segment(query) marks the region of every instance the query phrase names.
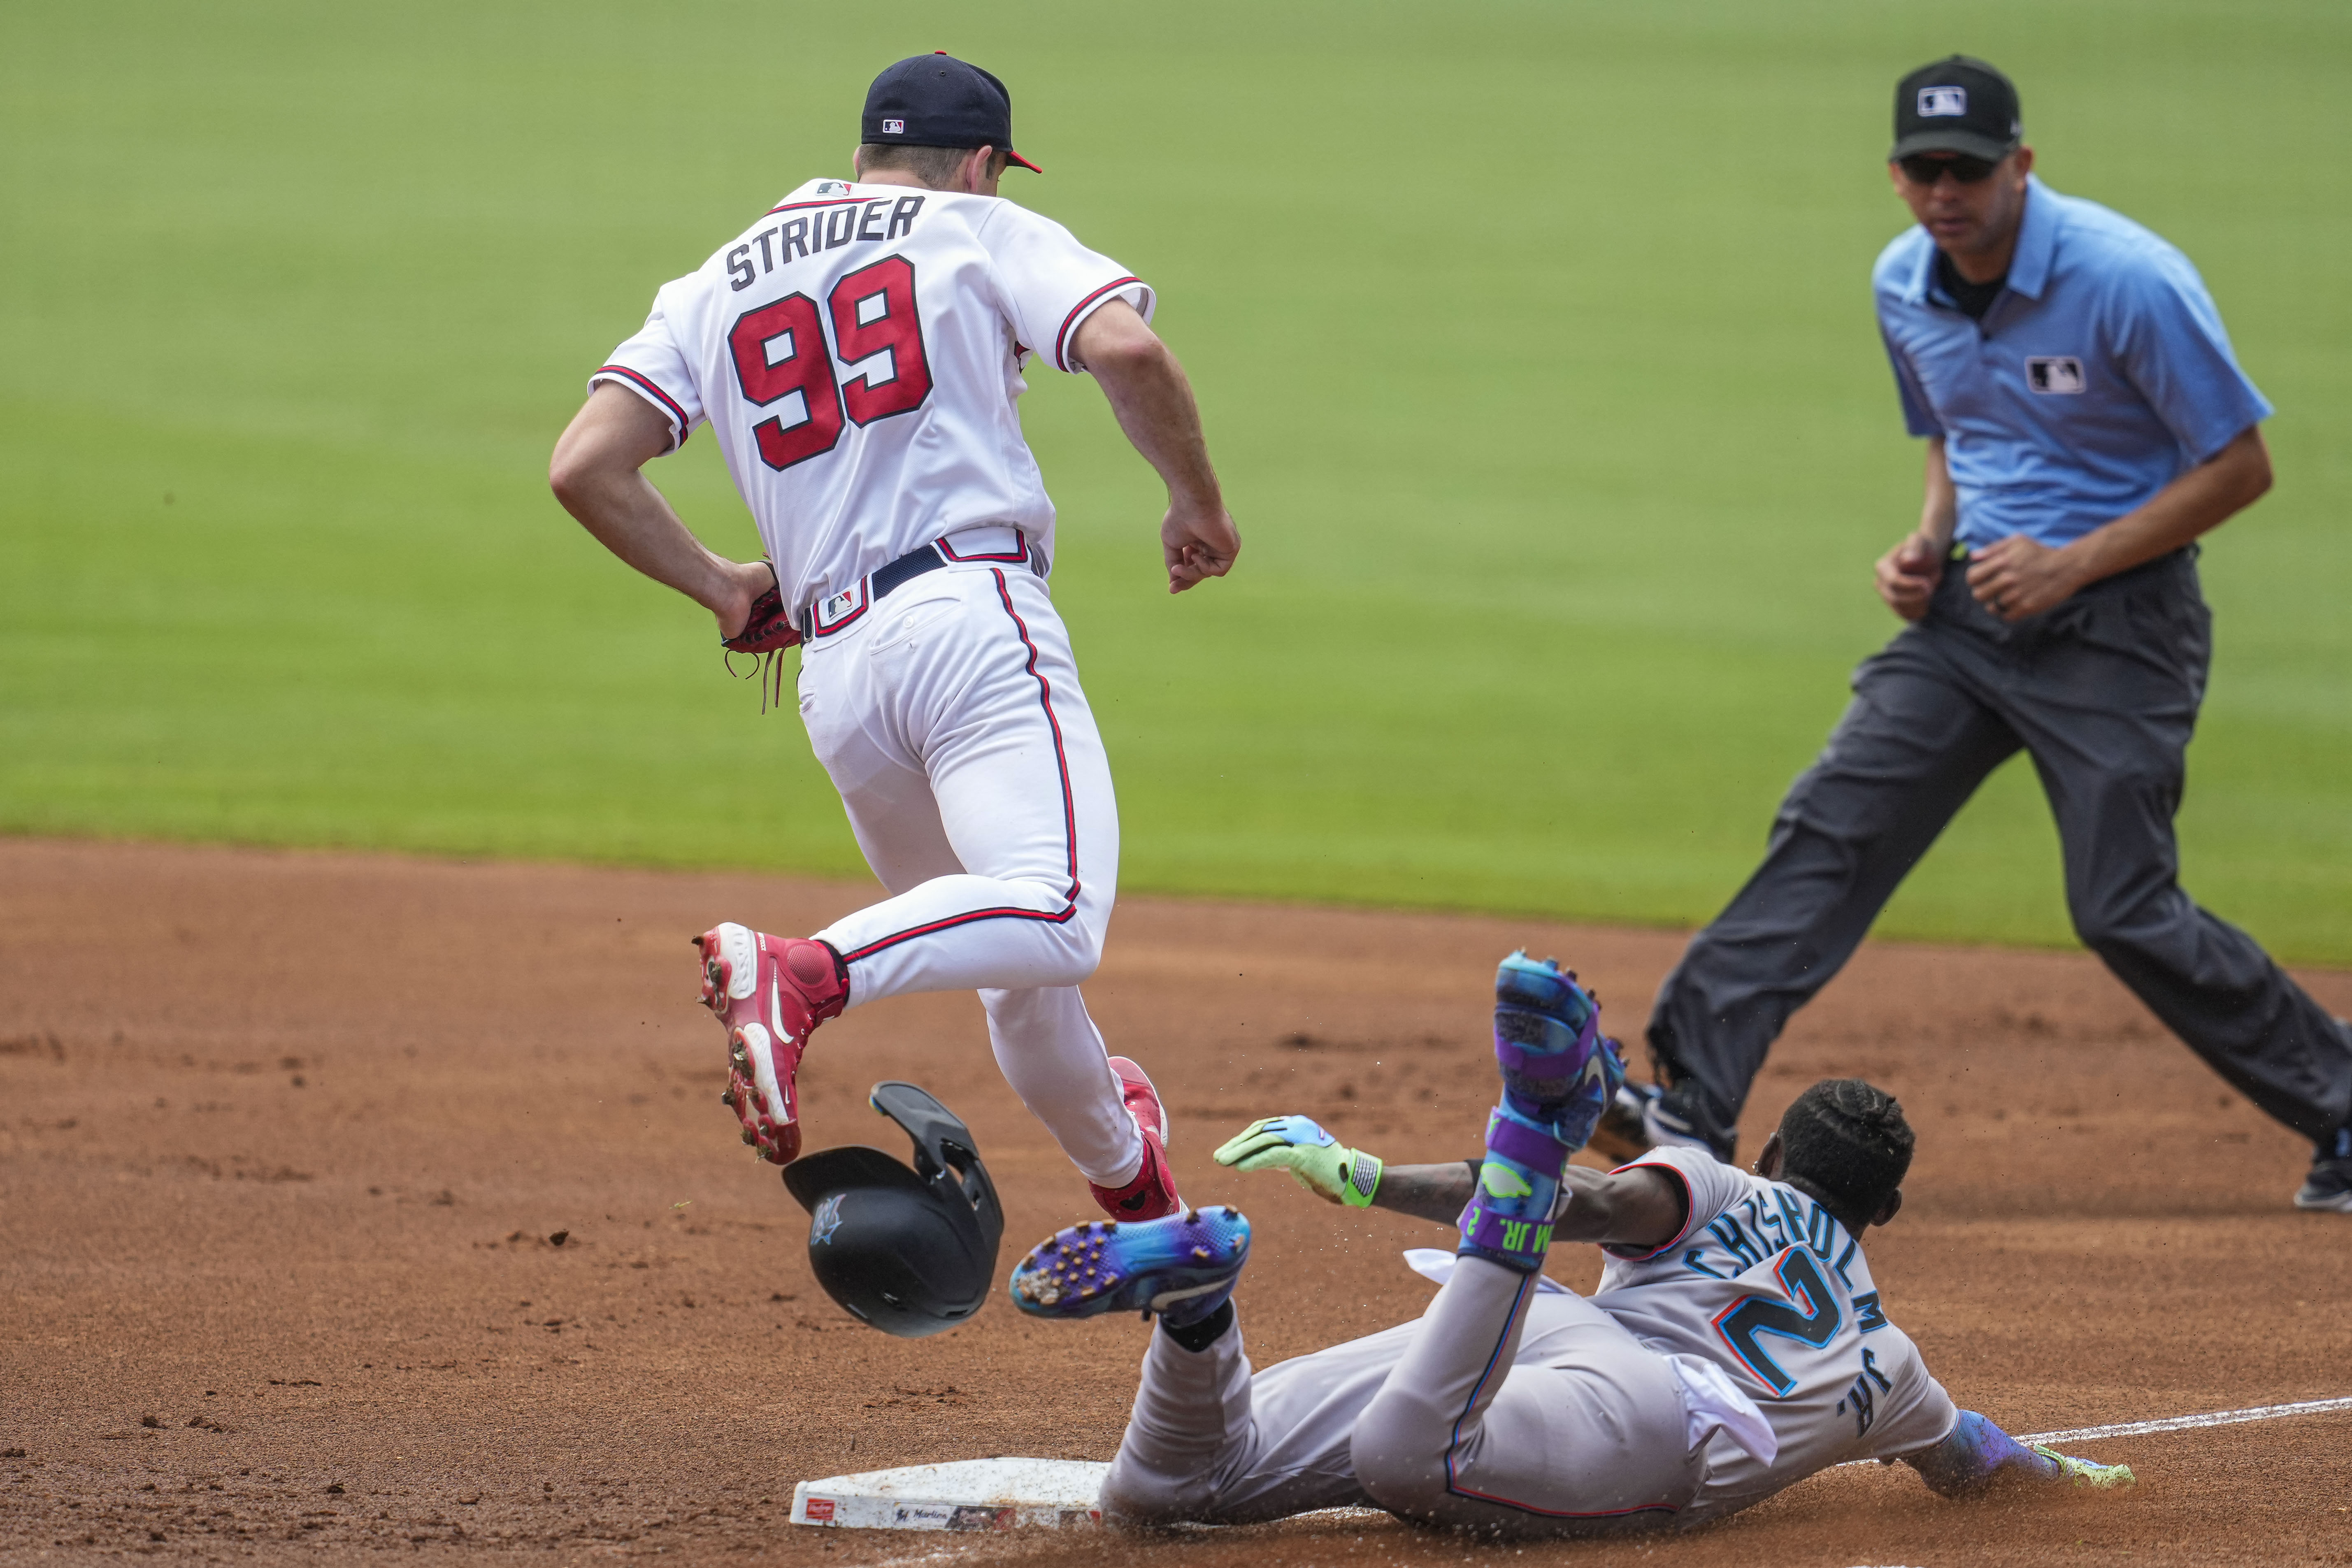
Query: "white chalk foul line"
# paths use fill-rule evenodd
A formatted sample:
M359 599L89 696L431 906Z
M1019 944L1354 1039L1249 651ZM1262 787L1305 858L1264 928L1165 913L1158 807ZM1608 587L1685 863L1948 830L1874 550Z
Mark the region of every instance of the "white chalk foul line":
M2029 1435L2017 1438L2019 1442L2034 1443L2077 1442L2238 1424L2352 1409L2352 1397L2341 1397L2169 1417Z

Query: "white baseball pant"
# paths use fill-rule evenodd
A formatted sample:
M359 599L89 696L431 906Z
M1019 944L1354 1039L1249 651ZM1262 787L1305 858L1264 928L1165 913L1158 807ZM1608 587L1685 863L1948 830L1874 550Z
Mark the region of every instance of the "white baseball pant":
M906 992L971 988L981 992L995 1057L1008 1082L1091 1183L1114 1188L1134 1180L1145 1152L1076 986L1096 970L1117 889L1118 816L1107 757L1076 671L1066 629L1015 530L996 526L958 532L951 542L965 560L910 580L848 622L805 645L798 680L799 708L815 753L835 783L865 858L892 896L813 933L840 952L848 965L850 1008Z
M1187 1352L1162 1331L1152 1332L1130 1421L1100 1494L1105 1518L1130 1523L1257 1522L1322 1507L1367 1506L1432 1524L1507 1535L1586 1535L1670 1528L1706 1479L1706 1443L1692 1447L1687 1405L1667 1358L1643 1346L1607 1314L1575 1294L1537 1294L1535 1279L1473 1257L1463 1259L1422 1320L1252 1373L1238 1323L1203 1352Z

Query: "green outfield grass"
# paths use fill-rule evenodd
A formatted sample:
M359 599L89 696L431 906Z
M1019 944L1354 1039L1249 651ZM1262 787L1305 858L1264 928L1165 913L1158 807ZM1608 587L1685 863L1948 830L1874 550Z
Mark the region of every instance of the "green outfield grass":
M2207 552L2221 650L2182 825L2191 890L2289 957L2352 963L2352 182L2339 152L2352 10L2340 3L1999 2L1966 8L1790 3L1083 5L152 5L18 10L0 26L0 829L852 872L856 852L795 722L720 673L705 616L606 558L547 496L543 461L591 367L640 321L652 294L803 178L844 172L865 81L891 58L943 46L989 65L1014 87L1021 144L1050 171L1007 186L1160 286L1162 329L1192 370L1248 549L1234 578L1171 601L1159 588L1156 486L1086 382L1039 373L1024 415L1064 513L1057 585L1118 771L1127 888L1695 923L1750 870L1777 799L1841 709L1847 670L1893 627L1868 589L1869 562L1916 517L1919 451L1903 437L1868 306L1867 268L1904 219L1881 168L1892 79L1954 47L1990 55L2019 78L2046 178L2152 223L2201 265L2251 371L2274 401L2279 489ZM1946 837L1882 922L1893 935L2067 942L2053 832L2027 771L2012 764ZM719 548L751 553L749 524L706 437L653 472Z

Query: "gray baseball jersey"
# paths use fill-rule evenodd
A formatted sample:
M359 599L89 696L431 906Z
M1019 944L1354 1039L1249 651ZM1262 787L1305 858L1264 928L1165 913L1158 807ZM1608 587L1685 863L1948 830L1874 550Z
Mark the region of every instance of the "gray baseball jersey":
M1437 1524L1509 1534L1584 1534L1686 1527L1737 1511L1832 1463L1916 1454L1947 1436L1958 1413L1906 1335L1890 1321L1855 1237L1804 1194L1728 1168L1696 1150L1664 1149L1635 1163L1671 1173L1689 1194L1688 1221L1668 1244L1612 1258L1590 1300L1477 1258L1414 1263L1445 1283L1422 1320L1253 1373L1238 1325L1197 1353L1152 1333L1132 1416L1101 1494L1106 1514L1132 1521L1248 1523L1331 1506L1368 1505ZM1759 1414L1778 1447L1756 1436L1744 1436Z
M1695 1148L1659 1148L1622 1169L1656 1168L1679 1180L1688 1196L1688 1217L1679 1235L1659 1247L1635 1253L1612 1248L1592 1302L1652 1350L1708 1360L1729 1372L1771 1423L1780 1448L1769 1466L1725 1445L1714 1445L1706 1486L1684 1514L1685 1522L1744 1507L1826 1466L1860 1458L1892 1458L1927 1449L1948 1435L1958 1412L1906 1334L1894 1324L1856 1237L1819 1204L1793 1187L1738 1170Z

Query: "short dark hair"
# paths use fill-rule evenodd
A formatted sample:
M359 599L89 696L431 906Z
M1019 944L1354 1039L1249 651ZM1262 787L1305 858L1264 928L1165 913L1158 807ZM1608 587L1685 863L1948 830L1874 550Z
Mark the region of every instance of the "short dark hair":
M1916 1140L1897 1100L1859 1078L1820 1081L1800 1095L1784 1114L1778 1131L1783 1147L1782 1180L1800 1179L1830 1200L1833 1210L1866 1224L1900 1186L1910 1165Z
M888 143L865 143L859 149L860 169L869 172L886 170L909 173L931 189L945 189L954 182L965 160L974 149ZM1000 174L1009 161L1005 150L997 149L992 160Z

